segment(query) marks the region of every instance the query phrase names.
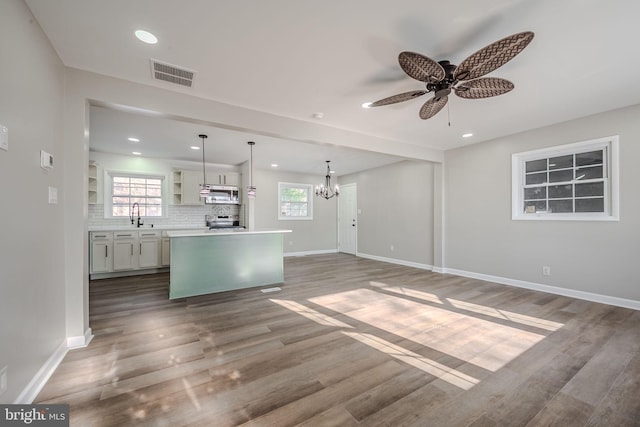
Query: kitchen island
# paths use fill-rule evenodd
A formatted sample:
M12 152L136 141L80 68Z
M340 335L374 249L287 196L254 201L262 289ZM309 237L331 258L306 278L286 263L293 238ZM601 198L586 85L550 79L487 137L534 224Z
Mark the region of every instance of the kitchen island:
M171 239L170 284L169 298L173 299L224 291L282 283L284 279L283 246L283 234L292 230L267 230L221 229L217 230L179 231L166 233Z

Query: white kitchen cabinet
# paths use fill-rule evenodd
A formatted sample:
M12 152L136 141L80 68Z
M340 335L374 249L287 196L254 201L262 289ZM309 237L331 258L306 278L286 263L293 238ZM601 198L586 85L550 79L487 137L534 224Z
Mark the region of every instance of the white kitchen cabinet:
M160 231L138 231L138 268L154 268L160 266L161 253L160 238Z
M163 237L162 239L161 248L161 264L163 267L168 266L170 265L171 253L170 254L171 246L171 239L167 237Z
M137 246L138 242L137 231L130 232L114 232L113 249L113 271L133 270L137 268L139 255Z
M113 271L113 233L109 232L91 232L90 235L90 273L104 273Z
M181 185L182 193L182 205L203 205L204 201L200 197L199 191L203 180L203 175L202 171L182 171L182 181Z
M172 201L174 205L204 205L204 200L200 198L200 186L203 180L203 172L192 170L176 170L173 174ZM241 174L236 172L224 171L207 171L207 185L216 185L241 186Z
M216 185L220 185L239 186L240 184L240 174L235 172L223 171L218 171L213 173L212 177L208 179L209 183L212 183Z

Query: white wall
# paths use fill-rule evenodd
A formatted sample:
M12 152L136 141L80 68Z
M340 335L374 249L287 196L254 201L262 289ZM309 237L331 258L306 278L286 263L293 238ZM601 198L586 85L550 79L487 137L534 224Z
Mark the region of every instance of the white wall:
M8 365L8 390L0 396L1 403L13 403L38 371L65 341L65 282L64 261L62 249L65 235L64 220L64 199L67 195L63 180L65 161L63 142L63 115L64 67L22 0L2 0L0 4L0 123L9 128L9 151L0 150L0 189L4 205L0 213L0 368ZM40 168L40 149L55 155L55 168L47 172ZM59 204L48 204L48 187L57 187Z
M476 145L445 152L446 214L446 267L455 269L624 299L640 301L640 289L635 265L640 254L640 198L637 193L640 182L640 169L637 165L640 154L640 106L633 106L519 134ZM550 221L511 221L511 157L513 153L603 137L613 135L620 135L620 222ZM542 276L542 265L551 266L551 276Z
M403 161L398 163L353 174L339 177L340 185L357 183L358 225L358 254L367 255L418 264L426 267L434 265L434 172L434 164L426 161Z
M278 213L279 208L278 199L278 182L298 183L316 185L322 180L322 176L275 171L256 170L252 179L257 189L257 194L254 200L255 228L292 229L292 233L284 234L284 253L324 252L337 251L337 232L336 199L325 200L314 196L313 205L313 220L278 220Z

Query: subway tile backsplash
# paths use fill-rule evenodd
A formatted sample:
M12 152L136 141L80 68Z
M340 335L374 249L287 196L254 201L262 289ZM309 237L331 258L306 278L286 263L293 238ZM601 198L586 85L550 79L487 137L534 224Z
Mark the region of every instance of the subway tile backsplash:
M145 226L164 227L193 228L206 226L205 219L205 215L239 215L241 225L243 225L242 205L216 205L192 206L170 205L167 208L167 216L160 218L144 218ZM113 219L104 217L104 204L90 204L88 207L88 226L91 230L103 227L131 227L129 217Z

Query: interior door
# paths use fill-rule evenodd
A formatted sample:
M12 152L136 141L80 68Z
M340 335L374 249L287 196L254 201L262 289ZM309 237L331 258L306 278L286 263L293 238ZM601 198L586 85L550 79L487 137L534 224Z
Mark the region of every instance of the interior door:
M352 254L356 255L357 249L357 188L355 183L340 186L340 194L338 198L338 248L340 252Z

